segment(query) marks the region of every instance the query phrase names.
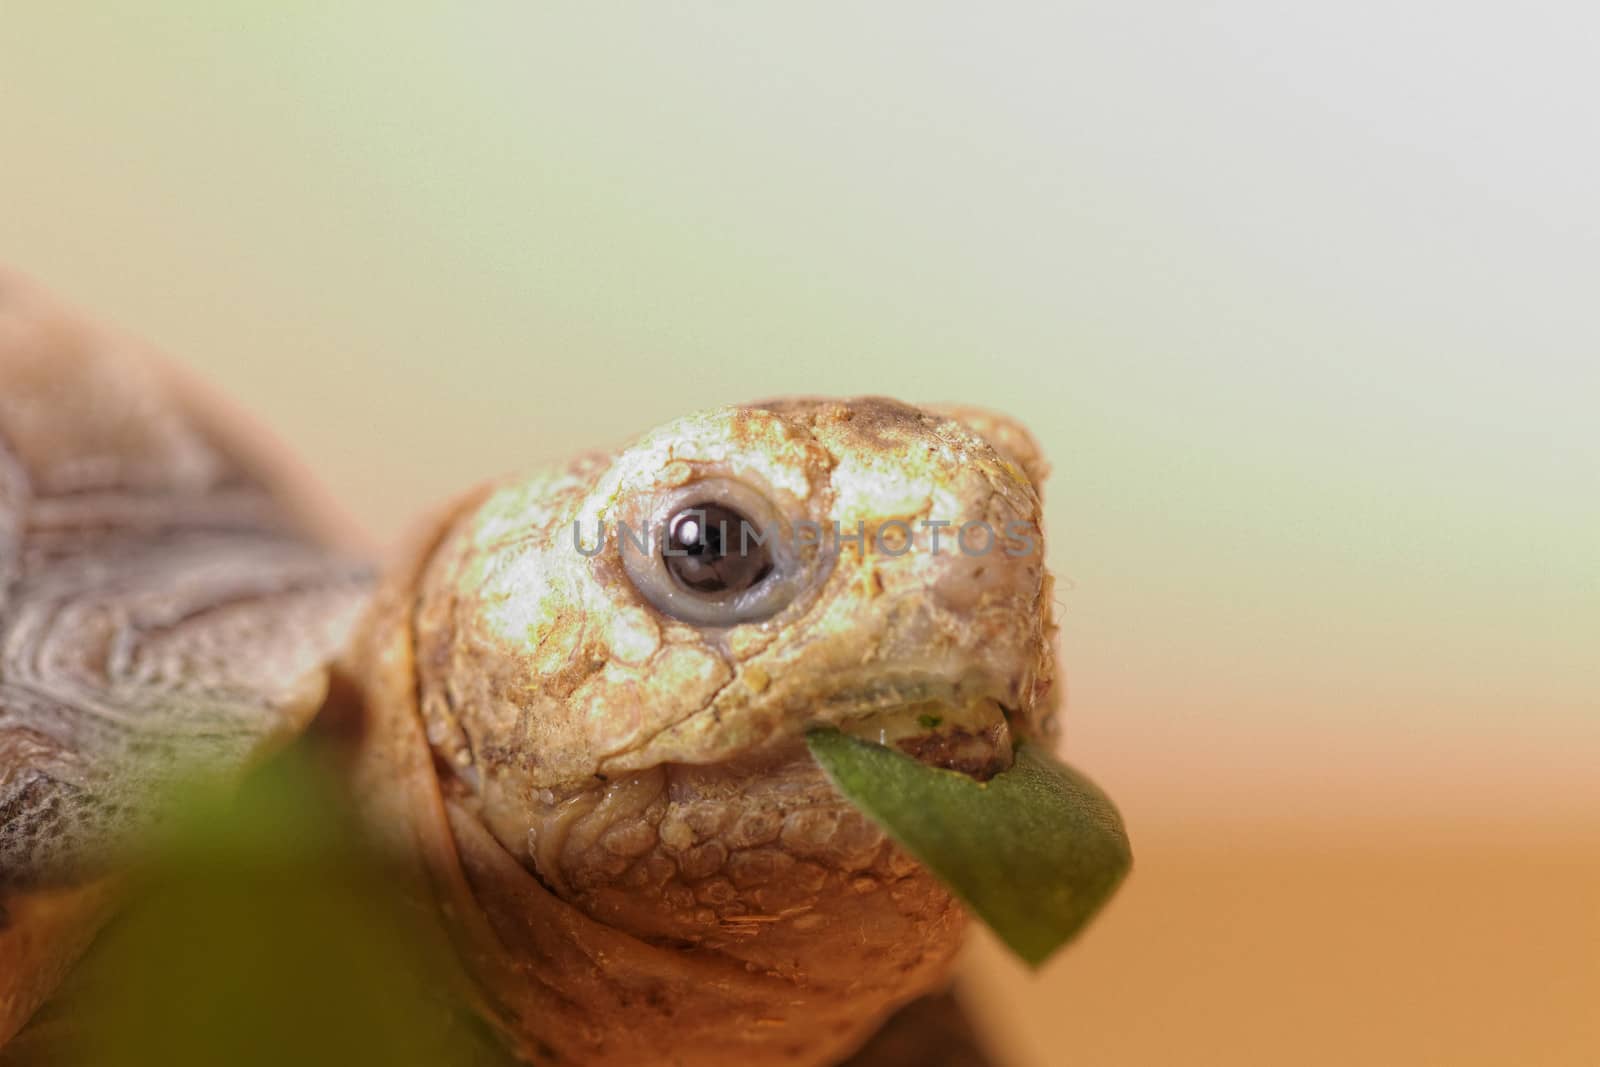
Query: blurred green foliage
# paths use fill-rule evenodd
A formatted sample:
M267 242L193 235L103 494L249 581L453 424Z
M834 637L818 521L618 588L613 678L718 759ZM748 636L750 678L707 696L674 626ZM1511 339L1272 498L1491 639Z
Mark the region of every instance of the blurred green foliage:
M330 764L306 746L273 760L237 791L197 785L184 792L169 834L136 878L132 900L22 1044L28 1063L139 1067L383 1065L443 1067L510 1063L452 986L447 944L427 905L406 892L406 879L364 840Z

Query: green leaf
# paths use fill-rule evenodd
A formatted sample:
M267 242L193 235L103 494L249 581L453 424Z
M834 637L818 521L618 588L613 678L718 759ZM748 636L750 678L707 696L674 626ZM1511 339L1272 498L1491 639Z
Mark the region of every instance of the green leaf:
M808 734L809 748L841 793L934 873L1023 960L1036 968L1080 931L1113 894L1131 866L1131 850L1120 817L1109 799L1093 783L1037 745L1019 743L1012 768L985 782L919 762L892 750L829 729Z

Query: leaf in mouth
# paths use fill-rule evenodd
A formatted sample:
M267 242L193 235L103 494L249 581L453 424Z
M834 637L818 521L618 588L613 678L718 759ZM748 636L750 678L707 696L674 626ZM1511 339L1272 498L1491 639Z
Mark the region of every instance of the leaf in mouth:
M1012 767L983 783L957 772L930 766L882 746L826 729L807 734L809 749L842 794L928 868L1023 960L1036 968L1079 932L1115 892L1131 865L1131 849L1119 815L1108 797L1084 776L1059 761L1038 744L1018 743Z

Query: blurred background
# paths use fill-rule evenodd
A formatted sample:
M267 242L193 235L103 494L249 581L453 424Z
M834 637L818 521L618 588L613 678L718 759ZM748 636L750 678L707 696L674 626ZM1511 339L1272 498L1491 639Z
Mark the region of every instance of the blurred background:
M0 25L0 256L220 384L293 446L380 543L392 543L421 510L486 475L618 441L685 410L781 393L871 393L981 404L1017 415L1039 436L1055 466L1046 494L1070 696L1065 751L1121 801L1138 854L1135 876L1080 944L1034 977L982 942L969 963L997 1044L1015 1064L1594 1064L1600 1058L1600 184L1600 11L1577 3L1116 4L1084 9L951 5L116 4L4 0Z

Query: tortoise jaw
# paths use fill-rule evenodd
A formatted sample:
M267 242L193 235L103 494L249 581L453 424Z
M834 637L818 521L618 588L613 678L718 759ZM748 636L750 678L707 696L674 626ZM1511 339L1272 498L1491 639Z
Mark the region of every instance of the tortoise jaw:
M964 700L931 699L910 702L845 719L838 728L847 735L900 751L923 763L962 773L982 782L1011 767L1013 756L1012 730L1006 709L992 698L978 697Z

